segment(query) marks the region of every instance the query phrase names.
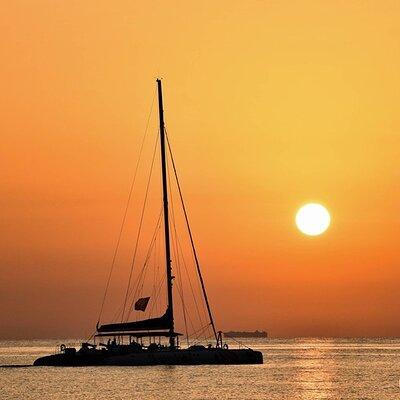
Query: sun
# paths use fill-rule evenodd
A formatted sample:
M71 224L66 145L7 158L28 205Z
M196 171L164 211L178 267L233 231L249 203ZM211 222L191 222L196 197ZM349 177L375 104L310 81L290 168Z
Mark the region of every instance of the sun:
M312 236L316 236L321 234L325 232L328 228L330 224L331 219L330 215L328 211L325 207L320 204L316 203L308 203L300 208L297 212L295 220L298 228L301 232L307 235Z

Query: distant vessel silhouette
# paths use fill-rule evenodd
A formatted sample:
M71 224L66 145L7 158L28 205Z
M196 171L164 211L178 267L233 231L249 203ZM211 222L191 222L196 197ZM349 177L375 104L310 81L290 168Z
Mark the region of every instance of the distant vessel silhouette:
M269 334L265 331L261 331L255 330L257 331L228 331L223 333L228 337L248 338L267 338Z
M161 80L157 78L157 83L159 114L159 138L161 155L162 188L164 228L165 262L166 270L165 279L167 291L167 307L165 313L158 317L135 321L123 320L125 308L125 303L121 323L97 324L95 338L108 338L107 343L82 343L81 349L61 345L59 353L38 358L33 364L37 366L78 366L111 365L116 366L164 365L229 364L263 364L262 353L248 348L230 349L227 344L223 342L222 332L217 332L214 322L193 240L172 154L165 131ZM169 214L168 206L167 173L167 159L166 142L168 147L185 218L196 267L198 277L207 311L209 322L206 326L211 326L215 342L207 347L196 344L182 349L179 344L179 338L181 334L175 331L173 301L173 278L171 260ZM135 310L145 311L150 297L143 297L136 300L134 304ZM161 337L168 338L168 345L161 344ZM148 344L143 344L143 338L148 338Z

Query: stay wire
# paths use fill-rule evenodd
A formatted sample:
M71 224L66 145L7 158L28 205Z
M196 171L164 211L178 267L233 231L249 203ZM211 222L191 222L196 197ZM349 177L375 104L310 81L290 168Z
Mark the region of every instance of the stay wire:
M148 195L150 184L154 163L156 152L158 141L158 134L157 136L154 148L151 165L148 179L146 189L145 196L141 213L141 215L134 252L133 256L130 271L127 288L125 296L122 314L121 321L122 323L124 317L127 299L128 299L129 292L132 276L135 261L142 227L144 216Z
M120 313L121 315L123 305L122 303L115 313L112 319L112 322L116 322L119 318ZM154 235L153 233L153 238L157 233L159 222L162 214L160 212L159 218L156 225ZM130 292L128 297L131 297L134 290L134 289L136 290L137 285L130 289ZM133 304L133 300L131 306L132 309ZM145 263L147 262L147 258L146 257ZM137 279L140 279L140 275L139 273L139 278ZM135 295L132 297L135 298ZM143 265L142 270L144 267ZM153 239L152 240L153 242ZM151 247L151 244L150 245ZM142 274L142 271L141 272Z
M232 336L230 336L225 333L224 332L224 336L229 337L227 338L231 339L235 342L244 347L246 347L246 348L251 350L251 348L244 344L244 343L237 340Z
M178 254L178 258L180 253L182 259L186 274L189 284L191 291L192 296L195 306L200 325L200 326L204 326L205 324L202 317L202 313L200 311L197 299L190 275L187 266L185 259L183 250L178 236L176 234L176 241L177 249L179 248ZM204 302L201 302L202 310L205 322L207 320L205 306ZM198 281L199 287L200 292L201 294L201 289L200 284ZM193 329L193 324L190 319L190 320ZM170 151L171 158L172 160L172 155ZM171 181L169 184L171 188ZM189 318L190 318L190 315L188 314ZM196 259L193 256L194 260ZM209 327L209 324L206 325ZM168 141L168 136L167 139ZM176 227L175 230L176 232Z
M157 301L159 297L160 293L166 279L165 275L163 275L160 279L158 286L158 288L155 294L153 303L152 304L150 311L150 314L151 316L154 309L156 303L157 305Z
M120 244L123 231L124 227L134 188L143 150L145 141L147 134L153 109L156 91L155 89L154 91L150 109L147 120L144 134L141 143L138 160L135 168L132 181L129 192L128 198L124 212L122 221L115 249L113 255L110 269L105 289L98 318L98 324L99 324L103 312L106 299L111 279L112 274L115 266L115 263Z
M143 282L145 278L145 270L146 270L154 247L156 242L157 235L160 229L161 224L160 224L162 213L162 206L160 211L155 229L152 237L144 263L138 277L136 285L132 288L129 294L128 298L132 296L132 300L128 312L127 318L129 318L137 293L139 289L140 283L143 289ZM133 292L133 297L132 295Z
M167 140L168 147L170 155L175 177L182 206L188 231L192 249L195 259L196 267L200 281L203 293L207 308L208 313L214 336L218 343L218 336L216 331L214 322L210 306L208 300L204 283L202 276L195 246L191 230L187 213L179 181L171 148L168 136L167 131L165 131Z
M180 285L181 294L179 293L181 298L185 331L188 340L188 333L187 322L186 309L184 297L184 292L182 280L178 248L177 242L178 238L176 224L174 205L172 190L170 190L169 194L171 206L171 214L173 226L173 242L174 246L173 247L178 273L178 290ZM168 181L170 189L172 189L170 174L169 164L167 164L167 169ZM188 347L189 345L189 341L187 341Z
M201 326L205 325L204 324L197 300L194 288L190 276L184 256L183 251L179 238L177 238L177 240L182 260L183 260L183 264L185 269L186 275L188 279L191 292L195 306L198 318Z

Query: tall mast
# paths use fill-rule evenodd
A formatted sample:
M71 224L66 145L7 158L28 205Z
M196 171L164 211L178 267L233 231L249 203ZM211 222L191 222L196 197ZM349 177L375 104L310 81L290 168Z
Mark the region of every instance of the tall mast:
M162 178L163 198L164 229L165 241L166 270L167 276L167 288L168 304L167 313L170 318L170 327L169 331L171 335L169 340L171 348L175 346L174 329L173 304L172 287L172 280L173 280L171 263L170 248L169 216L168 211L168 201L167 178L166 161L165 138L165 132L163 108L163 103L161 79L157 79L158 94L159 114L160 142Z

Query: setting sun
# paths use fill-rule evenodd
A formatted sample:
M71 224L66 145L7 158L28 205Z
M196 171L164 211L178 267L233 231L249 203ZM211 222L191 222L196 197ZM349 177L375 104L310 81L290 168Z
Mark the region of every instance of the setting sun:
M316 236L321 234L326 231L330 224L330 215L327 209L323 206L319 204L315 203L310 203L301 207L298 211L296 215L296 224L299 230L303 233L310 236Z

